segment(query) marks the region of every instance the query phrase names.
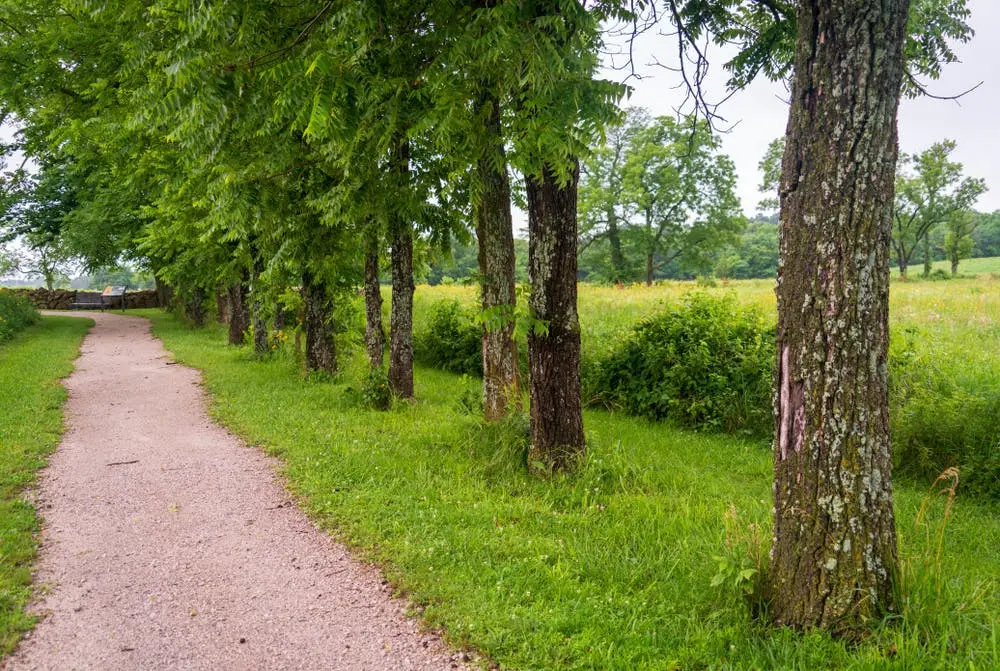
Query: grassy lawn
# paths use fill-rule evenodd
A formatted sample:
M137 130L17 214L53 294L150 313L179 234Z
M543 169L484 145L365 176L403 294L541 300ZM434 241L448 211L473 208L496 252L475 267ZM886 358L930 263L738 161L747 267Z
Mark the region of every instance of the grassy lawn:
M33 626L35 620L23 611L31 595L31 568L37 547L38 518L30 502L23 497L24 490L34 482L36 473L59 441L63 426L62 408L67 393L58 381L72 372L72 362L78 355L82 338L93 322L86 319L63 317L43 317L39 324L29 327L0 348L0 659L11 651L22 634Z
M859 645L848 645L821 635L773 631L752 620L735 579L710 588L722 556L738 568L753 568L769 537L771 457L767 444L689 432L605 412L586 413L590 457L580 474L547 481L528 476L522 467L525 444L524 424L484 428L461 400L477 387L473 381L433 370L417 369L417 402L382 413L359 408L361 361L352 360L343 374L330 382L302 378L290 357L255 362L246 349L227 347L220 327L192 330L168 314L146 310L156 333L179 360L203 370L215 416L249 441L282 458L291 489L318 521L368 558L383 565L388 576L454 644L475 646L505 669L1000 669L1000 508L958 499L941 538L944 497L935 497L925 524L915 522L925 491L903 483L896 488L902 562L903 615ZM663 296L631 304L611 289L584 292L580 314L587 330L587 314L606 313L605 300L632 317ZM763 290L748 282L737 291L763 296Z

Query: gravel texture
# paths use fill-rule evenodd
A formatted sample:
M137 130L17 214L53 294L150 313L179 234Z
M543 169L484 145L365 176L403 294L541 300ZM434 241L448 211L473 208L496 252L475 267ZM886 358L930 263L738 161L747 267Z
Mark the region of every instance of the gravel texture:
M40 598L34 608L45 617L6 663L8 669L464 669L465 655L445 649L440 640L403 615L406 603L394 597L376 569L353 560L346 550L313 525L290 500L276 474L278 462L243 443L209 418L198 371L173 363L145 320L108 313L88 313L97 323L85 340L76 371L68 378L67 432L42 477L37 501L43 517L43 544L35 578Z

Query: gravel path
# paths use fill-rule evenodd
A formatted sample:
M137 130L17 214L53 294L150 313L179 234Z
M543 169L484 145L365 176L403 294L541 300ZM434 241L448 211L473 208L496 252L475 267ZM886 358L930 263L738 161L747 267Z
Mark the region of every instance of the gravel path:
M406 603L393 598L377 571L354 560L292 504L275 474L277 461L242 443L208 417L197 371L171 363L159 340L152 338L147 320L106 313L87 313L98 322L86 338L76 371L68 379L67 432L41 479L39 506L44 519L42 551L36 576L42 597L35 609L46 617L7 662L6 669L448 669L463 667L459 657L401 613Z

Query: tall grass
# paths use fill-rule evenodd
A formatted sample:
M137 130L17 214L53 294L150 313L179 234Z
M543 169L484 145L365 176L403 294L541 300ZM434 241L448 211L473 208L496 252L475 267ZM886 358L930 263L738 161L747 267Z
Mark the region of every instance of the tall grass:
M89 320L63 317L44 317L39 324L29 327L0 348L0 658L10 652L22 634L33 626L35 619L25 613L24 608L31 595L31 566L37 547L38 519L25 490L35 481L35 474L58 442L62 429L62 407L67 395L59 380L69 374L84 334L93 322Z

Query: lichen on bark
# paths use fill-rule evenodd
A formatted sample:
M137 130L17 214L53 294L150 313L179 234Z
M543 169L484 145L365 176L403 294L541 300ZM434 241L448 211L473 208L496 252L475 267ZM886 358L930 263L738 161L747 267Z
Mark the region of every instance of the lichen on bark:
M770 613L776 623L803 629L818 627L841 633L858 632L896 608L892 581L897 565L895 526L892 500L887 381L889 245L897 144L896 116L903 71L902 48L909 0L802 0L799 4L795 74L781 180L780 265L778 275L778 357L775 382L774 527L769 577Z

